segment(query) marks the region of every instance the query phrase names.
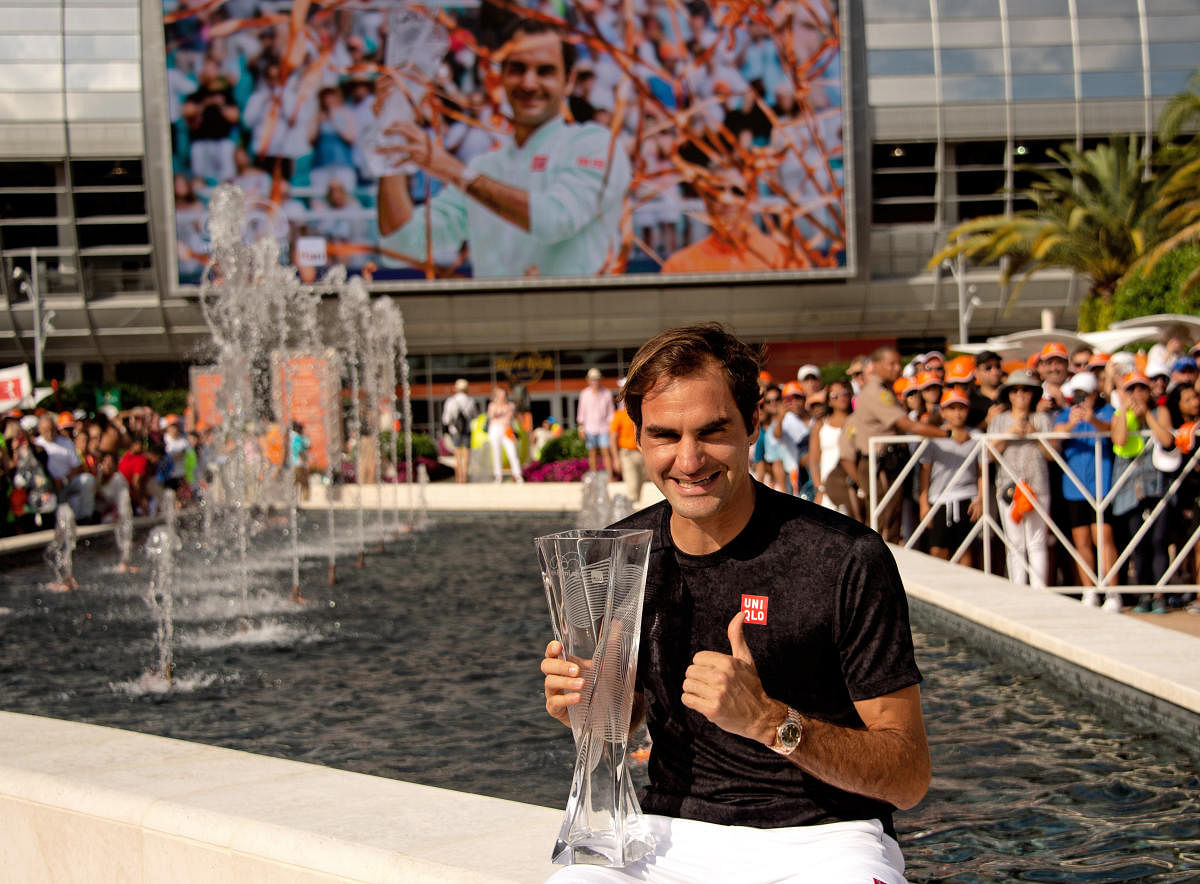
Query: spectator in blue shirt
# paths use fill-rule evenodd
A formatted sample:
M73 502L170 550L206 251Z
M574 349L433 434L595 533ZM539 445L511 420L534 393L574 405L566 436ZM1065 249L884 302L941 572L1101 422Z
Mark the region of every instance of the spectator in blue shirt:
M1080 372L1063 385L1063 395L1069 404L1056 415L1055 432L1071 433L1074 438L1062 440L1062 455L1070 471L1063 474L1062 492L1066 505L1073 544L1084 562L1076 563L1081 586L1090 587L1095 584L1087 572L1096 570L1097 557L1101 563L1099 575L1109 573L1116 561L1117 553L1110 521L1097 526L1097 512L1099 502L1111 487L1113 463L1112 447L1109 439L1114 408L1100 399L1097 379L1092 372ZM1104 604L1105 610L1118 613L1122 610L1120 593L1109 591ZM1100 605L1096 590L1088 588L1083 595L1084 604ZM1097 452L1099 454L1100 489L1096 488L1097 472ZM1109 583L1117 582L1114 574Z

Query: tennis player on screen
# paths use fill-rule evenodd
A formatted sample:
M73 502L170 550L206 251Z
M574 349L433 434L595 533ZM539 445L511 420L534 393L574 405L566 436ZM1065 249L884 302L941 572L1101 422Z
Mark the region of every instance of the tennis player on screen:
M563 102L570 90L576 50L553 25L531 20L518 20L500 52L502 81L512 113L513 137L502 146L465 164L441 147L415 122L397 122L387 130L398 146L385 148L447 184L432 200L430 232L436 252L467 243L474 277L567 276L591 275L612 269L620 248L620 211L632 178L628 157L613 145L609 130L594 124L569 124L562 117ZM405 174L392 174L379 179L378 217L382 248L420 259L427 253L425 212L415 213Z

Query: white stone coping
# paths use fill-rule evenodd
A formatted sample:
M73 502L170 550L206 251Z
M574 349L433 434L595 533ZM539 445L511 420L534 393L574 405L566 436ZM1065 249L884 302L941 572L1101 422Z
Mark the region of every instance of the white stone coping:
M1014 585L1005 579L949 563L915 551L892 546L908 595L1026 644L1200 715L1200 638L1129 617L1106 612L1050 590Z
M0 712L0 879L27 882L336 882L541 882L554 871L550 856L563 811L86 724Z

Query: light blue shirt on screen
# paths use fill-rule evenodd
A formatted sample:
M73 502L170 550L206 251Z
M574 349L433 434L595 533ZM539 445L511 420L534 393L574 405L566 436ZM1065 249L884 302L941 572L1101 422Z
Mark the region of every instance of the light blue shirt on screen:
M511 140L498 149L472 159L468 168L489 178L529 191L531 231L521 230L457 188L448 185L431 202L431 233L436 252L456 248L466 241L475 278L523 277L532 273L543 276L590 276L611 265L619 250L622 206L632 178L628 157L619 145L613 148L609 130L594 124L574 125L557 118L538 128L521 147ZM411 220L394 233L380 238L380 246L420 260L426 253L426 209L418 205ZM396 266L399 262L385 256L384 262Z

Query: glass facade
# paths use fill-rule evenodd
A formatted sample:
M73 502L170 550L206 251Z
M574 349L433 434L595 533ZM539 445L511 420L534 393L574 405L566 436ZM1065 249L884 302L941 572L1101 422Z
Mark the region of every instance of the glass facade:
M923 267L950 228L964 219L1019 208L1003 191L1028 179L1022 165L1052 163L1046 152L1067 141L1083 147L1116 131L1146 134L1162 101L1184 88L1200 61L1200 7L1195 0L846 0L853 122L858 162L859 278L844 281L758 288L583 295L568 300L591 315L557 321L521 307L517 296L475 297L472 308L491 312L459 325L466 309L452 292L401 301L414 333L413 368L429 390L460 375L494 381L494 354L519 348L486 343L500 326L519 339L523 323L545 330L527 344L553 355L560 382L570 386L592 361L618 371L649 325L690 319L699 304L760 321L764 329L807 321L812 337L951 333L955 325L953 284ZM0 311L0 365L30 359L28 307L11 282L11 270L36 258L43 292L56 299L62 337L49 342L48 361L115 364L126 360L184 358L200 333L192 299L164 287L170 237L162 210L171 204L169 167L160 160L168 112L161 47L147 36L161 31L162 0L0 0L0 291L8 311ZM928 328L899 332L881 303L898 299L928 308ZM977 311L978 335L1002 330L1005 312ZM1002 303L994 271L978 270L971 280ZM840 319L820 305L871 304ZM662 305L650 319L635 313L639 300ZM280 4L241 0L239 8L274 11ZM1061 281L1044 289L1064 304ZM438 341L423 353L422 328Z

